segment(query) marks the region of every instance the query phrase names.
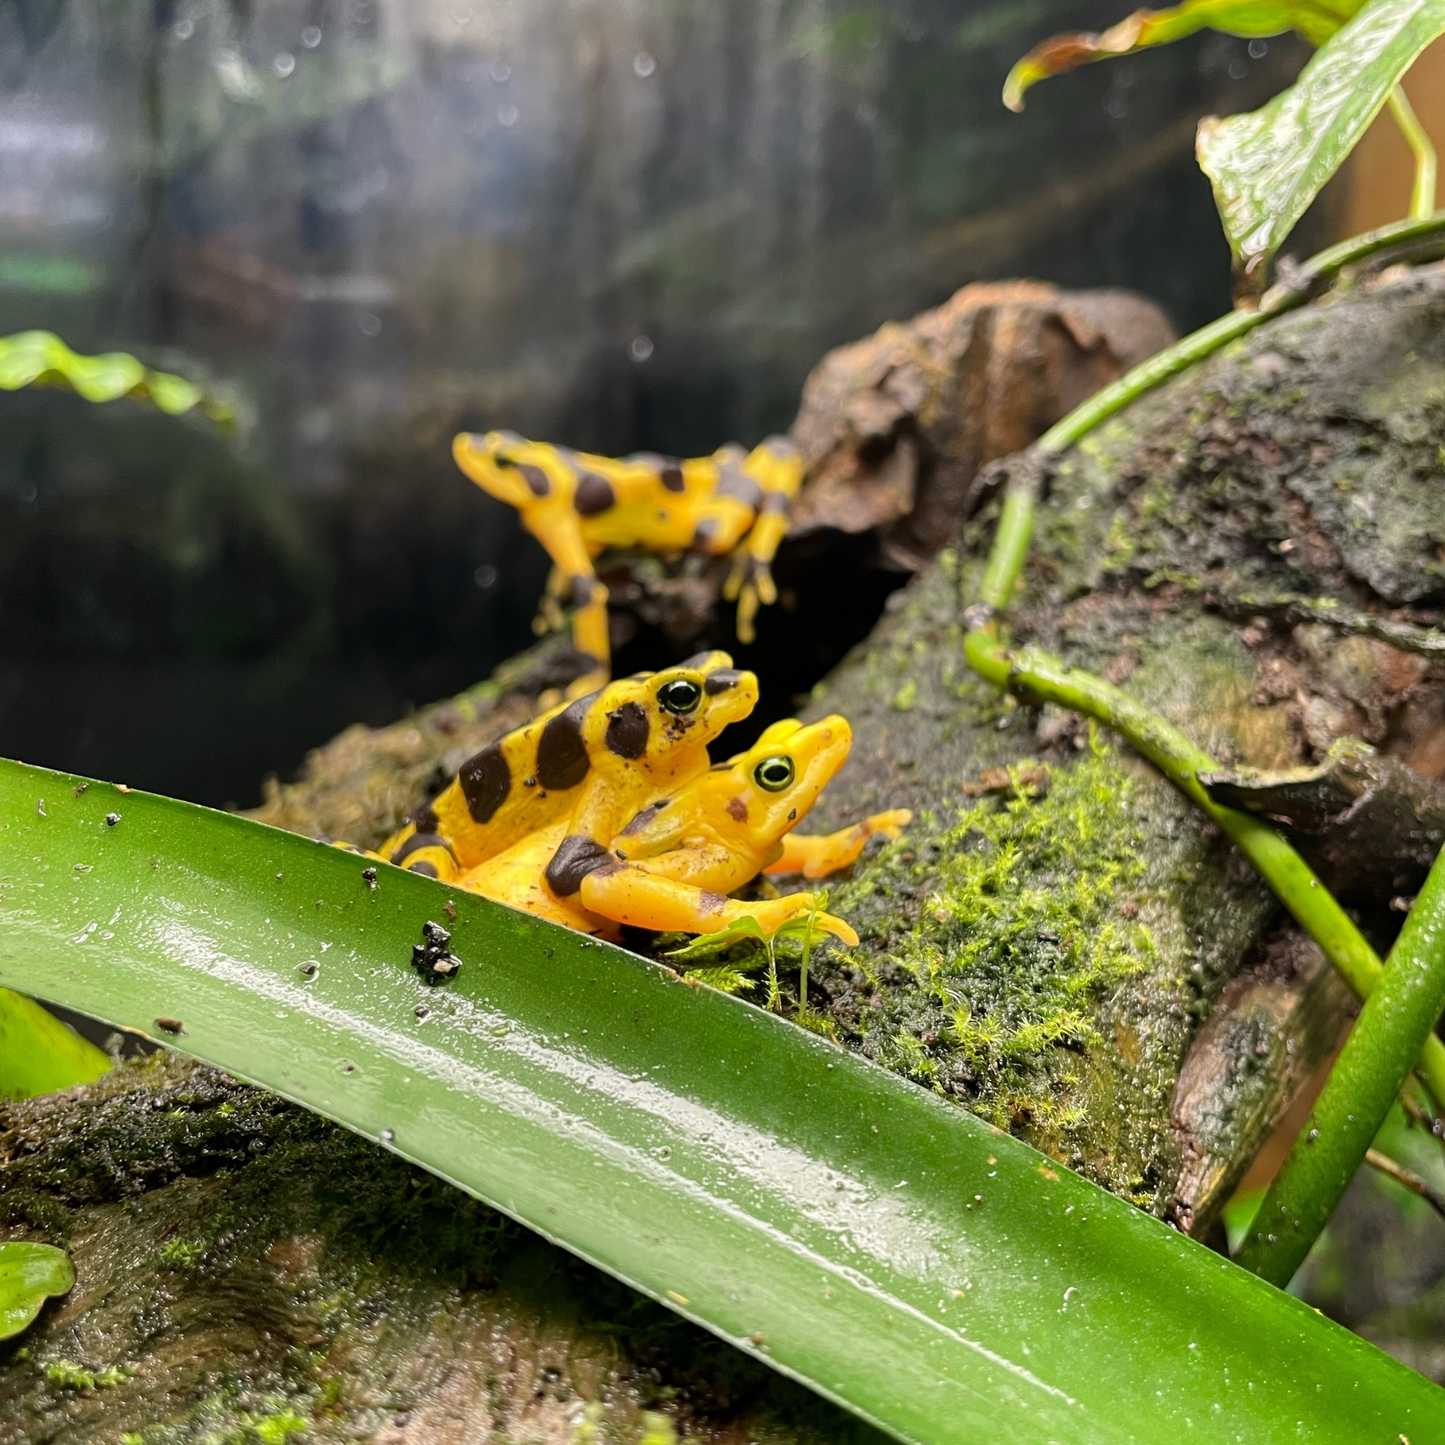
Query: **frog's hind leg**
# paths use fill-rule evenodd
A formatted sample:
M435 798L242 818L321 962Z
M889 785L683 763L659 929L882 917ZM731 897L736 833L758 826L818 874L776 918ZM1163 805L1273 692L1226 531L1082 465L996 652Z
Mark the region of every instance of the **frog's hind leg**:
M371 855L410 871L448 883L457 882L463 871L447 841L440 834L419 831L414 823L408 823L382 845L378 853Z
M803 481L804 461L800 450L785 437L776 436L768 438L750 453L742 466L743 475L756 487L756 520L736 552L733 567L722 592L725 600L738 602L737 635L745 644L755 640L754 620L760 607L776 602L777 592L770 568L777 549L789 528L791 503Z
M583 906L593 913L629 925L658 931L709 934L718 932L746 917L752 918L769 937L790 922L814 913L816 901L812 894L802 893L746 903L649 873L643 866L615 862L593 870L582 880L580 896ZM816 914L816 926L854 947L858 936L845 921L822 911Z
M828 835L787 834L782 840L782 855L764 869L767 874L800 873L809 880L823 877L853 863L870 837L878 835L895 840L912 820L911 810L899 809L873 815L852 826Z

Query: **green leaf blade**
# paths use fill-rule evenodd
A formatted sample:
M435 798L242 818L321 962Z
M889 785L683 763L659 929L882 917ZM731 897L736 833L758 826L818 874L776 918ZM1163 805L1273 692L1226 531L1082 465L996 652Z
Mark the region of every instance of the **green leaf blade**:
M75 1271L64 1250L49 1245L23 1242L0 1243L0 1340L11 1338L29 1327L48 1298L65 1295L75 1284Z
M1363 0L1185 0L1181 4L1162 10L1139 9L1102 33L1077 32L1054 35L1036 46L1012 67L1004 85L1003 102L1010 110L1022 111L1024 92L1039 81L1100 60L1117 58L1165 45L1207 29L1243 38L1271 37L1293 29L1317 46L1323 43L1357 11Z
M0 762L0 847L9 875L0 908L0 982L142 1029L157 1036L379 1140L906 1441L1007 1445L1118 1445L1186 1436L1192 1421L1218 1440L1422 1439L1445 1414L1445 1393L1286 1296L961 1110L785 1022L608 946L388 866L368 888L358 858L242 819L95 783L77 797L67 777ZM465 964L454 983L428 989L410 968L411 946L452 901L452 947ZM120 911L107 940L83 929Z
M1425 47L1445 31L1445 0L1372 0L1313 55L1296 82L1259 110L1225 118L1207 118L1200 123L1197 145L1198 161L1210 181L1237 266L1252 273L1273 256L1320 190L1342 164L1386 102L1392 89Z
M232 409L225 401L209 395L187 379L168 373L151 371L128 353L116 352L87 357L73 352L58 336L46 331L30 331L0 338L0 390L17 390L34 384L69 389L92 403L106 403L128 397L149 401L167 415L180 415L196 407L223 429L230 429L236 420Z
M0 1099L26 1099L94 1080L111 1068L110 1058L34 1001L8 989L0 988Z

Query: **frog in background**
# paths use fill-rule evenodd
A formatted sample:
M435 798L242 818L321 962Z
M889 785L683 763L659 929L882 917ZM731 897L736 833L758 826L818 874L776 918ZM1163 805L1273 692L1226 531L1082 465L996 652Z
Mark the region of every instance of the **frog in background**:
M748 917L769 937L791 922L814 913L818 900L808 891L747 902L727 897L760 874L802 873L813 879L851 864L871 835L895 838L912 817L906 809L879 814L831 835L801 835L793 832L849 755L852 738L847 720L835 714L809 726L791 718L771 725L751 748L639 810L612 839L607 860L589 871L574 894L560 895L548 881L547 864L568 826L565 820L530 837L457 878L460 886L584 932L616 940L623 924L665 932L716 933ZM850 925L831 914L818 913L813 924L851 946L859 940Z
M611 669L606 589L596 576L593 560L606 548L642 547L661 554L694 551L735 557L722 596L737 603L737 634L745 644L755 640L754 620L759 607L777 600L770 566L789 524L789 509L805 471L800 451L784 437L770 437L749 452L729 443L709 457L678 461L649 454L613 459L528 440L501 430L482 435L458 434L452 450L459 468L484 491L516 508L526 529L541 542L554 563L536 626L540 632L564 626L563 607L573 609L573 644L590 662L589 670L568 689L569 698L587 694L608 681Z

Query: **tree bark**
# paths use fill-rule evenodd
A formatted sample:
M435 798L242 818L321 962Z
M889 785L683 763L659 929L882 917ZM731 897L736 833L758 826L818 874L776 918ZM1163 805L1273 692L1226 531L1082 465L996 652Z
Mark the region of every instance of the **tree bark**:
M0 1445L44 1442L276 1440L305 1426L317 1440L594 1439L676 1431L719 1441L864 1438L864 1429L467 1199L332 1126L207 1070L169 1058L130 1064L89 1088L0 1110L5 1230L72 1245L81 1283L24 1338L0 1348ZM875 632L816 693L808 713L844 712L856 731L855 754L818 811L819 827L890 805L915 808L916 824L833 886L830 906L859 927L860 948L814 952L810 1001L841 1042L979 1112L1147 1209L1202 1237L1290 1099L1334 1046L1351 1006L1347 993L1220 834L1125 746L1063 712L1012 705L974 678L962 660L963 620L993 529L989 502L903 593ZM1054 465L1012 624L1015 632L1123 685L1194 736L1231 774L1317 765L1340 739L1364 740L1428 802L1445 770L1445 678L1434 628L1445 593L1445 515L1438 502L1445 445L1445 273L1425 270L1282 319L1140 403ZM261 817L303 831L374 843L481 743L526 716L538 691L567 673L565 650L549 643L473 692L375 733L355 728L313 756L300 783L272 789ZM1364 926L1384 945L1400 915L1348 845L1340 852ZM89 1387L65 1363L121 1375ZM794 1009L796 973L783 961L784 1010Z

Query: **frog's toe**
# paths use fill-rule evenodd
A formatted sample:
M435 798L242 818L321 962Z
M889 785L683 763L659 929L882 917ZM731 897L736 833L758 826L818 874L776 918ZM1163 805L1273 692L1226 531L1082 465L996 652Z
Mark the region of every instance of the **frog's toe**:
M813 921L816 928L837 938L848 947L856 947L860 940L855 930L844 920L832 914L820 912Z

